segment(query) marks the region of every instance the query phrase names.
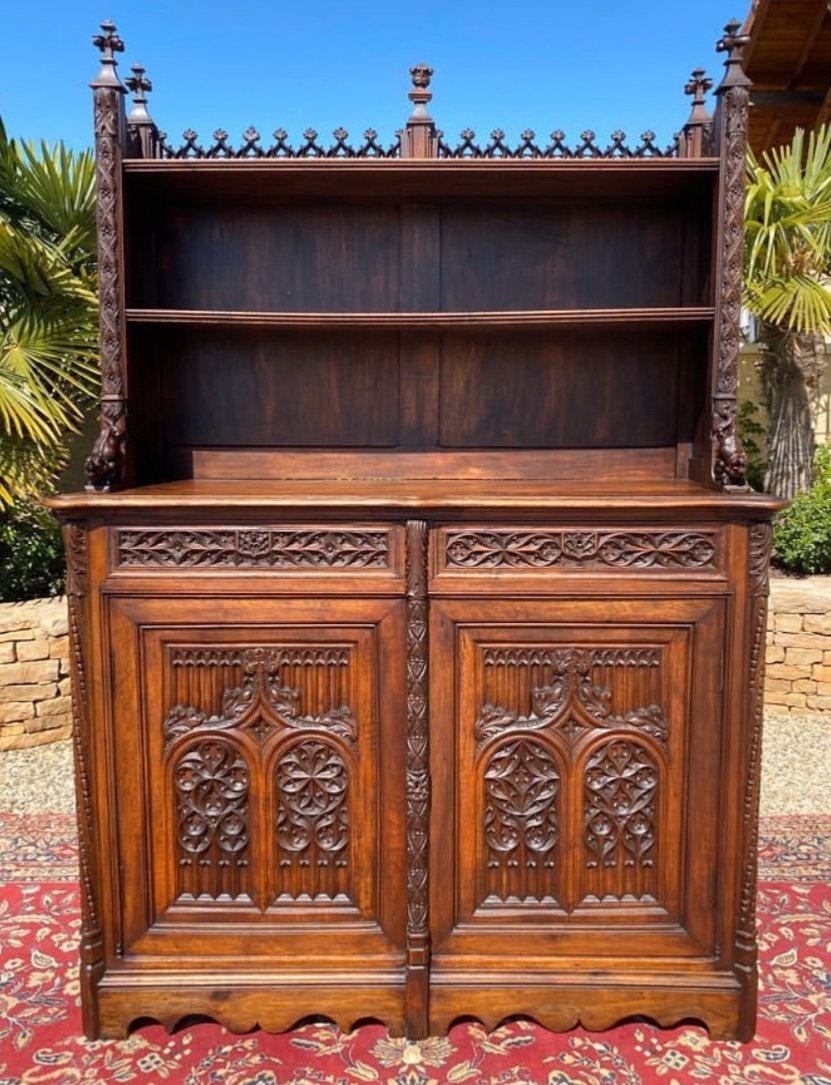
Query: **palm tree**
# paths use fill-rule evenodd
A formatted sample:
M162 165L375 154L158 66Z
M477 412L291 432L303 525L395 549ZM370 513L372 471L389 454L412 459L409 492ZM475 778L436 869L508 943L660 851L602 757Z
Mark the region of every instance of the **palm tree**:
M53 148L9 140L0 120L0 509L16 498L50 486L65 461L67 434L76 431L95 393L96 382L95 207L94 160L90 152L74 154L59 144Z
M810 487L814 447L811 406L823 364L822 337L831 331L831 127L825 126L807 136L798 128L790 145L763 155L762 163L749 153L746 207L745 306L760 319L761 375L763 394L769 417L765 490L787 499Z

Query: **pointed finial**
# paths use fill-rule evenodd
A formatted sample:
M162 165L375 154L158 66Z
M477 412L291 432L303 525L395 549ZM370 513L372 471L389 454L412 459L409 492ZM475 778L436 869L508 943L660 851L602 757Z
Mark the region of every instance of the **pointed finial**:
M750 82L742 68L743 50L750 40L749 35L739 33L741 25L737 19L731 19L724 28L724 36L716 43L716 51L728 53L725 63L726 70L718 91L731 86L749 86Z
M92 36L92 44L101 51L102 56L101 61L101 69L92 86L115 86L124 90L116 72L117 64L114 54L124 51L124 42L118 37L116 25L109 20L105 20L100 26L103 33Z
M133 96L133 106L128 117L128 122L133 124L152 123L147 108L147 102L146 93L152 91L152 82L146 77L145 70L138 62L132 65L133 75L128 77L123 81Z
M697 68L692 71L690 79L684 87L684 93L693 97L691 113L687 124L703 124L709 122L709 116L706 109L705 98L706 93L712 89L713 81L707 77L703 68Z
M408 96L414 107L410 119L426 120L430 119L425 106L432 98L432 93L428 90L434 70L426 64L421 63L413 66L410 70L413 87Z

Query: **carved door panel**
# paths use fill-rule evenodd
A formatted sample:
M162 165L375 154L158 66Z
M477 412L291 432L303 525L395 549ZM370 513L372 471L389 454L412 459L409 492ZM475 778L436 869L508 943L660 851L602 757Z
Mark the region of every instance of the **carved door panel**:
M673 600L439 601L432 604L433 698L431 705L433 786L432 923L434 962L438 970L476 954L504 969L527 957L537 967L569 957L711 956L715 945L714 894L718 832L720 709L723 603L715 598Z
M294 958L309 966L349 955L399 961L406 913L403 866L404 814L399 800L404 788L403 609L402 600L174 599L114 599L111 605L114 656L115 757L120 834L122 946L128 954L238 954L252 961Z

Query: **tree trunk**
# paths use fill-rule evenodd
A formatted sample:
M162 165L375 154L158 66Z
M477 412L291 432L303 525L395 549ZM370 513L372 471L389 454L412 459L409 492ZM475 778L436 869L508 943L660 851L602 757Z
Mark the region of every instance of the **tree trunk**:
M811 487L815 441L813 427L813 408L822 367L821 340L816 336L798 333L764 323L760 328L759 342L762 350L760 372L764 398L768 414L766 491L776 496L788 499Z

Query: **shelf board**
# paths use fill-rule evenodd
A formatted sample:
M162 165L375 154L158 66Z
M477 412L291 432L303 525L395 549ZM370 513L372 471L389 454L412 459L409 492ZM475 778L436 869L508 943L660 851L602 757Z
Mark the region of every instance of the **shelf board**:
M265 198L333 196L393 200L410 197L447 199L481 196L548 199L574 198L584 199L602 195L617 199L622 195L661 196L688 194L710 184L718 176L719 160L714 158L594 159L450 159L428 160L320 158L293 159L126 159L122 166L128 184L150 185L155 189L192 198L198 195L243 196Z
M266 312L130 308L125 313L130 324L174 325L178 326L269 327L289 329L334 330L356 328L400 330L457 330L471 328L513 328L540 327L678 325L705 324L714 318L714 309L709 307L679 307L673 308L586 309L552 310L447 312Z

